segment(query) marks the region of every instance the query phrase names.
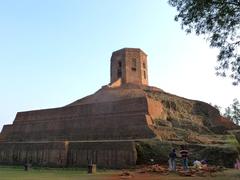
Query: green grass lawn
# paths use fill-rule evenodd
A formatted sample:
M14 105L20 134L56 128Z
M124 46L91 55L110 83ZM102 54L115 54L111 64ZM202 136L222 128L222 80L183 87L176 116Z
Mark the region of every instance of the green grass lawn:
M8 166L0 166L0 180L119 180L123 179L140 180L186 180L184 179L191 180L240 180L240 170L229 169L225 171L214 174L213 177L209 176L205 177L186 177L180 176L176 174L163 175L155 173L147 173L143 174L135 172L134 170L130 171L133 177L129 178L121 178L120 174L123 171L117 170L100 170L95 174L87 174L87 169L77 169L69 168L65 169L57 168L59 169L49 168L34 168L28 171L24 171L24 168L19 166L18 167Z
M95 174L87 174L87 169L71 169L73 168L67 169L63 169L57 168L59 169L47 168L39 168L35 169L35 168L31 169L28 171L24 171L24 167L6 167L0 166L0 180L80 180L78 179L86 180L98 180L105 179L104 177L112 176L112 174L116 173L116 171L107 170L109 171L100 170Z

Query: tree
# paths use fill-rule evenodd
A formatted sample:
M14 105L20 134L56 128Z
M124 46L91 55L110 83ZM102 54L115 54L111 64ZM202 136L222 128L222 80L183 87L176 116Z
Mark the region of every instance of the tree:
M232 109L233 113L232 114L232 118L235 124L236 123L238 126L240 123L240 104L238 100L236 99L233 100Z
M225 108L225 111L224 116L228 118L234 122L235 124L240 125L240 105L239 101L235 98L233 101L233 105L232 103L229 107Z
M216 74L225 77L228 75L233 79L233 85L238 85L240 82L240 0L168 0L170 5L177 8L178 13L175 17L176 22L180 19L182 28L188 33L194 32L198 35L204 35L210 43L210 47L215 47L220 49L217 59Z
M214 109L215 108L220 112L221 112L221 108L223 107L217 105L213 105Z
M231 118L232 114L232 112L230 107L226 107L228 108L225 108L225 114L224 112L223 116L227 117L227 118L232 120L232 116Z

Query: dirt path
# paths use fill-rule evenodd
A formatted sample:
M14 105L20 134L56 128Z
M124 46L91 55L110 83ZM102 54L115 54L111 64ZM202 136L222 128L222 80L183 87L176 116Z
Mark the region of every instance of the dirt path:
M196 176L188 177L190 176L180 176L180 175L176 173L172 173L165 175L160 174L156 173L144 173L132 172L131 171L130 176L120 176L120 174L115 174L109 177L105 177L104 180L122 180L126 179L133 180L239 180L240 178L240 170L237 170L231 169L225 171L212 174L210 175L209 173L208 175L204 177Z
M177 174L162 175L158 174L150 173L141 174L137 173L132 173L131 176L126 176L114 175L108 178L104 179L105 180L122 180L126 179L133 180L187 180L185 179L190 180L239 180L240 178L240 170L237 175L235 171L233 174L229 173L221 173L215 174L211 176L202 177L198 177L194 176L195 177L180 176Z

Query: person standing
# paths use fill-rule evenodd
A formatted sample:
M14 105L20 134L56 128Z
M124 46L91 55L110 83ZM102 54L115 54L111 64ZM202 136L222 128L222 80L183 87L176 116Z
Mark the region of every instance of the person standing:
M188 169L188 151L185 147L184 145L181 145L180 155L181 155L183 166L183 168L186 172Z
M176 171L176 152L174 148L169 154L169 167L170 171Z

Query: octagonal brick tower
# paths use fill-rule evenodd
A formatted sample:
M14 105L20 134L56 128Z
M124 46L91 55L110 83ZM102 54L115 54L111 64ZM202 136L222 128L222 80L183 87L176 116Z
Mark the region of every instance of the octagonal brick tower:
M111 84L119 80L121 80L121 84L130 83L144 85L148 85L148 81L147 60L147 54L142 51L141 49L137 48L123 48L112 53L111 60Z

